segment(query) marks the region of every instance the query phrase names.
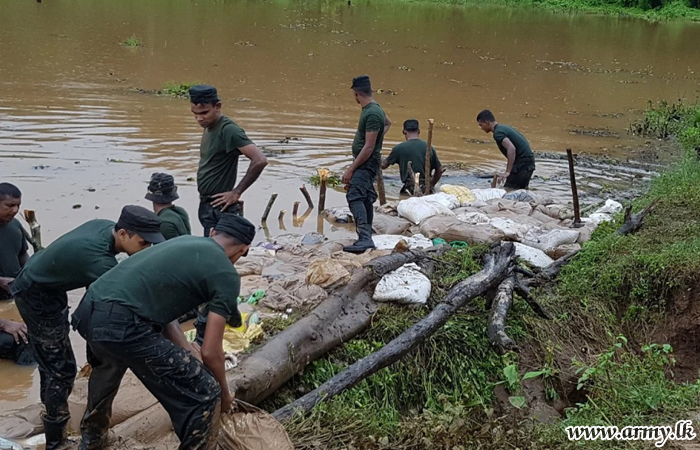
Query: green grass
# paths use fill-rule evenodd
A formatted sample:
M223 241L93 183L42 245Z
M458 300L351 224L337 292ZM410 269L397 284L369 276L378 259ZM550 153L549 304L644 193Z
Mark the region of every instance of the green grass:
M341 176L336 173L332 172L326 177L326 186L333 188L342 185ZM308 182L315 187L320 187L320 178L318 174L313 174L308 178Z
M157 94L171 97L176 98L180 98L189 99L189 89L198 82L180 83L166 82L161 90L157 91Z
M132 35L132 36L122 41L121 44L127 47L135 48L143 45L138 38L134 35Z

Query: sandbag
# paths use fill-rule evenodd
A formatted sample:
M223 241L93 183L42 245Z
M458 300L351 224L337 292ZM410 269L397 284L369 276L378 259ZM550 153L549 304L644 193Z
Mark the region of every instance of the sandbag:
M545 232L531 231L522 239L522 243L531 247L539 249L547 253L562 245L576 243L580 235L580 231L574 230L558 229Z
M534 228L533 226L525 223L520 223L511 219L497 217L489 220L489 224L502 231L508 240L521 241L527 233L531 232Z
M457 219L468 224L473 224L471 225L489 223L490 220L488 216L480 212L464 212L456 215Z
M439 216L435 216L427 219L422 223L420 229L422 234L430 239L437 238L441 238L449 242L454 241L463 241L472 244L489 244L502 241L505 237L504 232L488 224L471 225L461 221L455 217Z
M343 252L338 252L324 258L317 258L311 261L307 268L305 282L309 285L317 285L329 290L342 285L347 284L353 271L361 267L370 260L377 256L377 250L373 250L362 254L354 254ZM400 236L394 236L400 239Z
M581 249L581 245L577 243L573 243L571 244L564 244L545 252L547 253L547 255L556 260L570 253L580 251Z
M342 206L340 207L334 207L325 209L322 213L327 220L332 223L353 223L354 221L352 214L348 206Z
M25 448L20 444L0 437L0 449L5 450L22 450Z
M618 202L611 199L607 199L604 205L600 208L595 211L595 213L608 214L616 214L622 212L623 208L622 204Z
M38 402L14 412L9 415L3 415L0 425L0 436L10 439L22 439L43 432L43 425L42 416L44 411L43 406Z
M436 194L432 196L418 197L413 197L399 202L398 209L399 216L407 219L415 224L419 224L428 217L439 216L454 216L452 210L442 202L435 199L435 195L448 195L446 194ZM451 196L456 204L456 197Z
M265 249L260 247L254 247L249 250L248 256L240 258L234 265L236 269L241 277L251 275L261 275L265 267L272 265L276 259Z
M477 201L487 201L492 199L501 198L507 193L504 189L496 188L490 188L488 189L473 189L472 193L476 198Z
M300 308L309 309L313 308L326 299L328 295L327 291L320 286L305 283L305 275L296 276L288 277L273 282L266 291L265 297L259 301L259 305L277 311L285 311L290 308L296 309Z
M552 204L547 206L541 205L537 206L536 210L556 220L565 220L574 218L574 214L572 210L567 207L563 205Z
M539 197L531 191L524 189L514 191L505 193L502 198L516 201L536 204L540 203Z
M391 235L401 235L408 230L411 225L411 222L403 218L381 214L375 214L373 219L372 228L373 232L380 235L386 234Z
M294 447L283 425L271 415L259 408L236 399L236 412L222 413L217 445L217 450L294 450Z
M418 234L411 237L392 235L374 235L372 238L377 250L390 250L394 249L397 243L402 240L406 241L409 249L420 248L428 248L433 246L432 241L421 234Z
M553 259L551 258L541 250L516 242L514 244L516 257L525 261L531 266L539 268L544 268L553 263Z
M399 201L390 201L382 205L378 206L375 213L388 215L393 216L397 216L398 214L397 209Z
M131 371L127 370L122 380L116 397L113 403L110 426L114 426L124 421L157 403L157 399L149 392ZM87 403L89 372L89 365L85 365L78 375L68 401L70 415L69 428L76 433L80 433L80 422L85 411Z
M477 201L476 197L471 191L471 190L463 186L446 184L440 186L440 192L455 196L460 204L460 205L464 206L473 203Z
M421 305L426 304L431 292L431 281L421 272L419 267L414 263L409 263L383 276L378 283L374 291L373 300L380 302L396 302L402 304L406 304Z
M587 222L591 223L596 226L602 223L606 222L610 222L614 220L613 214L605 213L600 213L596 212L589 215L588 218L583 218L581 222L587 223Z

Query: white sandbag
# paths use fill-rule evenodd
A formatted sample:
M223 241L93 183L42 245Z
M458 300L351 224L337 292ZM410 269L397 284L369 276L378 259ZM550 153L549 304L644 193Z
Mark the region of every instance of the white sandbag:
M402 235L412 225L411 222L403 218L382 214L375 214L373 218L372 227L373 232L379 234Z
M595 211L595 213L608 214L616 214L622 212L623 208L622 204L618 202L611 199L607 199L604 205L600 208Z
M426 304L431 291L431 282L420 270L418 266L414 262L403 266L398 269L383 276L376 286L373 299L379 302L387 302L392 301L403 304L410 304L421 305Z
M400 217L406 218L415 224L419 224L428 217L437 216L455 216L450 208L442 203L431 198L432 196L426 196L424 197L415 197L400 201L397 209ZM451 196L454 200L456 204L456 197Z
M334 223L353 223L354 221L352 214L348 206L343 206L341 207L334 207L325 209L322 213L324 217L326 217L329 222Z
M409 249L420 248L428 248L433 246L432 241L421 234L417 234L412 237L409 237L397 235L373 235L372 238L377 250L393 250L396 245L399 241L404 240L408 243Z
M531 247L539 249L547 253L560 246L567 244L573 244L579 239L580 231L568 229L556 229L545 232L532 231L526 234L522 241L522 243Z
M503 232L508 240L521 241L527 233L533 231L533 226L528 224L516 222L515 220L497 217L496 218L490 219L488 223Z
M440 186L440 192L455 196L459 200L460 205L464 206L476 202L477 199L470 189L469 189L464 186L446 184Z
M489 217L482 213L478 212L465 212L456 215L457 219L468 224L480 224L489 223Z
M581 220L585 223L591 223L596 226L602 223L606 222L610 222L614 220L613 216L608 213L599 213L598 212L590 214L588 218L584 218Z
M459 199L454 195L449 194L442 192L433 194L421 197L420 198L427 201L432 201L437 202L452 210L461 206Z
M581 245L577 243L570 244L565 244L547 251L547 255L556 260L568 254L582 250L581 249Z
M477 201L485 201L497 198L502 198L506 193L505 189L495 188L490 188L488 189L473 189L472 194L476 197Z
M565 220L574 218L574 213L571 209L564 205L551 204L547 206L543 205L537 205L536 210L554 219L559 220Z
M461 221L455 217L439 216L434 216L426 219L420 226L421 233L429 239L438 238L442 238L448 242L457 241L463 241L472 245L477 244L490 244L502 241L505 237L505 233L489 224L484 224L472 225Z
M531 266L539 268L545 268L554 262L552 258L551 258L541 250L525 245L521 243L515 242L515 253L517 257L525 261Z
M539 197L531 191L524 189L514 191L505 193L502 198L507 199L523 202L538 204L540 203Z

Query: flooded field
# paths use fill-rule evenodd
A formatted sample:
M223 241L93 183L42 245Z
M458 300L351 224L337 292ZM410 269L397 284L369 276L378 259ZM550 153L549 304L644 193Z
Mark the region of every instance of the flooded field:
M292 202L304 200L298 189L319 166L341 172L350 162L350 146L360 109L349 92L351 77L367 73L380 93L376 97L394 122L384 146L387 150L402 139L401 124L407 118L436 119L434 144L443 163L459 163L461 170L446 173L472 186L487 187L490 175L506 165L490 137L480 132L473 119L482 108L491 108L499 121L519 127L537 151L560 152L570 146L577 152L604 154L624 160L647 143L626 133L626 128L651 99L696 98L700 90L700 25L687 23L653 24L637 20L558 14L532 10L389 3L302 1L277 2L153 0L108 2L81 0L33 2L6 0L0 10L0 180L15 183L23 190L23 207L36 209L46 244L86 220L98 217L116 219L123 204L134 203L149 206L143 198L151 172L170 171L180 186L180 204L189 210L195 234L202 231L195 214L198 201L195 179L201 130L190 114L188 101L142 92L162 88L164 83L206 82L218 86L225 112L245 128L271 161L261 178L244 196L246 216L257 222L271 193L279 193L268 231L274 236L282 232L276 219L279 208L288 210L285 231L301 233L318 229L314 214L303 224L291 224ZM26 405L38 400L38 374L0 361L0 410ZM534 188L557 195L569 192L563 164L554 161L539 164ZM649 175L596 168L585 173L593 191L619 178L635 181ZM389 197L398 195L398 174L395 168L386 173ZM341 190L329 192L328 206L345 204ZM0 305L0 317L18 317L13 305ZM353 235L325 224L323 231L338 236ZM134 35L140 45L131 48L120 43ZM83 343L76 339L76 356L84 362ZM73 294L71 303L79 301L80 293Z

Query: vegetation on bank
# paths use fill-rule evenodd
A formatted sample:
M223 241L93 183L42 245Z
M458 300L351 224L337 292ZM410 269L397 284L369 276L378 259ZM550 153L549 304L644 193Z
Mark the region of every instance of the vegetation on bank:
M556 285L534 294L556 317L550 322L535 316L521 299L516 299L508 318L507 333L520 344L521 353L498 356L490 350L486 333L487 315L482 298L453 318L415 352L394 365L384 369L352 389L286 425L298 449L395 449L424 448L454 450L515 448L540 450L555 448L620 448L621 442L599 441L569 442L564 428L579 425L670 425L681 419L690 419L688 411L699 406L700 382L680 382L675 375L677 354L669 343L652 341L665 321L678 322L669 306L684 296L698 297L696 275L700 266L700 164L695 146L700 146L700 107L660 104L649 108L639 125L647 136L679 140L688 152L678 166L654 180L648 194L633 203L635 211L658 199L656 209L637 233L621 237L614 233L623 220L600 227L591 240L561 274ZM318 386L361 357L376 351L420 318L460 280L478 271L485 248L452 249L443 259L433 279L433 291L427 310L385 305L366 332L312 364L263 406L272 411ZM625 448L648 448L649 443L627 440ZM548 411L550 419L542 421L542 411Z

